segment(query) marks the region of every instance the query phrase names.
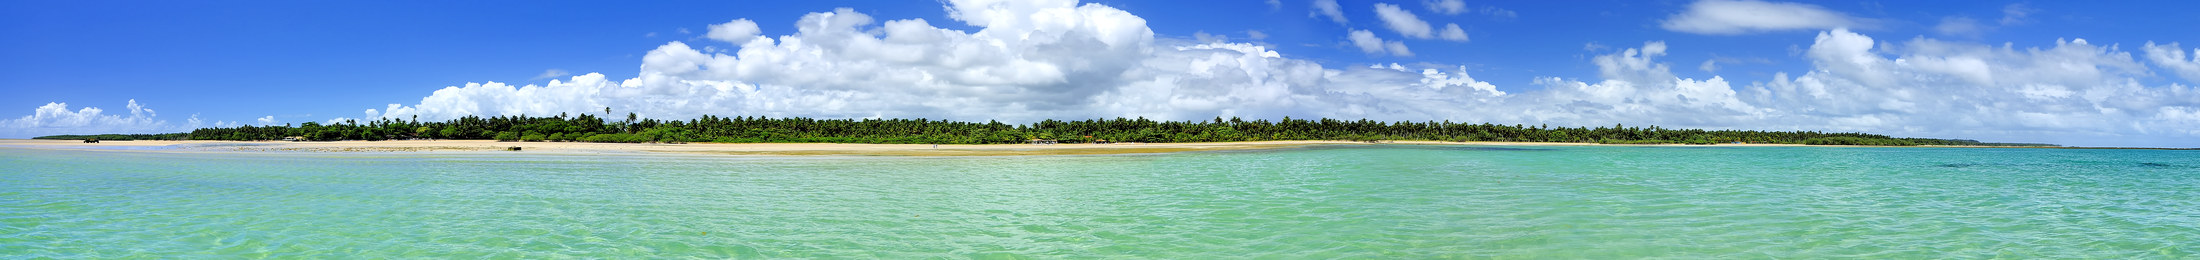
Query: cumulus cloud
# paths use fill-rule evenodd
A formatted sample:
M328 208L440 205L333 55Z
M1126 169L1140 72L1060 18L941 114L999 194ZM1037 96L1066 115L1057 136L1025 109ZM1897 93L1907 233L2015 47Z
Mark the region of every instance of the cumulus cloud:
M1055 1L985 2L950 2L954 20L980 29L973 31L939 28L922 19L880 21L850 8L804 15L793 34L751 41L728 53L704 53L685 43L670 42L644 55L639 77L615 80L594 72L540 85L510 85L493 81L443 88L412 104L393 104L378 110L385 119L419 115L422 120L440 120L469 115L551 115L561 113L599 113L605 108L652 118L691 118L706 114L850 118L867 117L938 118L964 120L1034 121L1038 119L1137 116L1160 119L1197 119L1220 115L1253 117L1312 116L1403 119L1439 116L1433 109L1458 103L1438 101L1489 99L1496 87L1470 78L1464 71L1423 71L1412 69L1325 68L1314 62L1287 58L1267 47L1244 43L1179 41L1154 37L1143 19L1104 5ZM1376 49L1388 55L1411 55L1401 43L1376 39Z
M705 38L739 44L753 40L762 33L760 27L752 21L747 19L736 19L726 23L709 25Z
M1468 36L1462 28L1456 24L1447 24L1445 28L1438 35L1441 39L1460 42L1466 42L1470 40Z
M1683 12L1677 13L1662 22L1662 28L1673 31L1700 34L1727 35L1774 31L1804 30L1860 27L1866 25L1864 20L1810 4L1769 2L1750 0L1700 0L1690 5Z
M1322 117L1596 126L1618 124L1697 128L1876 132L1896 135L2099 145L2192 146L2200 121L2200 92L2183 85L2145 86L2134 78L2150 75L2147 67L2121 50L2077 40L2061 40L2048 47L2019 49L1920 38L1891 44L1840 28L1819 33L1802 55L1814 68L1797 76L1781 72L1768 81L1739 86L1718 75L1705 79L1677 77L1662 59L1673 48L1659 41L1594 56L1598 79L1535 78L1532 90L1508 91L1469 75L1467 67L1429 64L1327 67L1313 61L1294 59L1260 44L1157 38L1140 17L1103 5L1056 1L952 1L949 18L978 30L946 29L922 19L886 20L846 9L803 15L792 34L757 38L727 52L703 52L683 42L669 42L645 54L637 77L616 80L594 72L538 85L475 83L441 89L412 104L391 104L377 111L380 117L440 120L469 115L552 115L562 113L635 113L648 118L683 119L706 115L847 118L880 117L1019 122L1053 119L1140 117L1164 120L1188 120L1227 116L1255 118ZM1402 44L1382 39L1365 30L1351 30L1348 44L1372 54L1411 55Z
M1466 12L1468 9L1463 0L1424 0L1423 4L1429 8L1432 12L1441 14L1454 15Z
M1516 96L1469 75L1465 67L1407 67L1396 64L1370 67L1327 68L1310 61L1291 59L1260 45L1222 42L1173 42L1152 37L1141 19L1101 5L965 6L956 1L956 18L984 29L974 32L938 28L921 19L895 20L876 25L870 16L845 9L807 15L797 23L796 34L748 42L734 53L706 54L679 42L668 43L644 56L641 77L615 81L595 72L539 85L516 86L493 82L445 88L411 105L393 104L377 111L386 119L419 115L426 121L470 115L545 115L561 113L592 113L607 107L654 118L692 118L703 114L834 117L918 117L975 120L1033 121L1037 119L1133 116L1175 120L1230 116L1273 118L1285 116L1408 120L1453 119L1464 121L1518 122L1538 117L1517 116L1505 100ZM1366 30L1354 30L1356 41L1375 54L1412 55L1400 42L1382 40ZM972 18L987 13L1037 13L1054 15L1000 15Z
M2150 41L2142 48L2148 61L2172 72L2190 82L2200 83L2200 48L2194 49L2190 56L2175 42L2162 45L2158 45Z
M73 110L65 103L53 102L39 107L30 115L8 120L0 120L0 137L23 138L48 135L75 134L146 133L184 131L202 124L195 116L191 117L187 125L173 125L163 120L156 119L157 113L132 99L128 101L123 114L109 114L106 110L95 107L85 107Z
M1313 0L1312 7L1308 17L1327 17L1332 21L1341 24L1347 24L1348 20L1344 15L1340 4L1335 0Z
M1424 39L1434 37L1434 29L1429 23L1420 19L1410 12L1396 5L1382 3L1378 3L1373 5L1379 19L1385 22L1385 27L1406 37Z
M284 124L277 120L276 120L274 116L270 115L255 119L259 126L270 126Z
M2135 79L2149 74L2147 68L2116 47L2095 45L2081 39L2056 41L2052 47L2020 49L1919 38L1898 44L1881 42L1843 29L1820 33L1806 53L1817 69L1792 78L1782 72L1771 82L1750 87L1760 104L1772 104L1787 113L1819 121L1807 124L1831 130L1873 131L1902 134L2030 140L2102 145L2183 146L2200 145L2192 142L2159 142L2148 136L2192 136L2200 121L2187 115L2200 106L2200 93L2185 85L2145 86Z
M1904 136L1945 137L2107 146L2200 146L2192 140L2200 126L2200 92L2186 85L2148 86L2137 80L2150 72L2128 52L2078 39L2059 40L2049 46L2029 48L1976 44L1918 38L1902 42L1882 42L1861 34L1838 29L1820 33L1802 54L1813 63L1813 69L1798 75L1778 72L1772 80L1736 87L1721 77L1699 80L1674 77L1668 66L1656 60L1668 51L1666 44L1653 42L1592 59L1603 81L1587 82L1555 78L1537 79L1546 90L1522 93L1502 101L1531 122L1566 122L1573 125L1623 123L1686 127L1869 132Z
M1348 35L1348 39L1351 44L1367 54L1386 54L1400 56L1413 56L1412 52L1401 42L1395 41L1387 41L1375 36L1375 34L1366 30L1352 30Z

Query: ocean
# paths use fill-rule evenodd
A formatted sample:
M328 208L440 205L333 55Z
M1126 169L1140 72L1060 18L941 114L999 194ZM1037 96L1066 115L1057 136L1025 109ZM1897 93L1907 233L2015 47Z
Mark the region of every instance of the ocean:
M0 148L0 258L893 258L1054 259L1407 258L2190 258L2200 254L2200 151L1964 148L1637 146L1536 147L1420 145L1332 145L1288 149L1125 155L958 157L730 157L726 156L341 153L192 153L132 151L71 151Z

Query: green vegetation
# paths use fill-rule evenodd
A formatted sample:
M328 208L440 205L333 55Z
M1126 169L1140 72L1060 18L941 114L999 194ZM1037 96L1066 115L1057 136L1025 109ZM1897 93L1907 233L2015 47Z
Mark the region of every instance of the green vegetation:
M1600 144L1681 144L1704 145L1713 144L1717 143L1706 139L1694 139L1678 141L1670 140L1659 140L1655 139L1649 140L1628 140L1602 139L1596 142Z
M624 121L611 121L591 115L570 116L562 115L551 117L501 116L484 118L471 116L442 122L426 122L386 119L362 123L354 121L325 125L310 122L297 126L247 126L227 128L205 128L186 133L147 135L54 136L39 139L77 139L94 137L105 140L160 139L221 140L283 140L291 136L310 141L417 139L465 139L534 142L578 142L663 143L702 142L743 143L876 143L899 144L992 144L1019 143L1034 139L1058 140L1065 143L1083 143L1099 141L1167 143L1290 140L1336 140L1369 141L1385 140L1570 142L1618 144L1708 144L1733 142L1829 145L2027 145L2032 144L1994 144L1968 140L1900 138L1860 133L1842 133L1675 129L1655 127L1563 127L1426 122L1381 122L1368 120L1304 119L1285 118L1278 121L1215 118L1211 121L1155 121L1142 118L1071 121L1048 120L1022 125L912 119L827 119L706 116L690 120L640 119L630 113Z

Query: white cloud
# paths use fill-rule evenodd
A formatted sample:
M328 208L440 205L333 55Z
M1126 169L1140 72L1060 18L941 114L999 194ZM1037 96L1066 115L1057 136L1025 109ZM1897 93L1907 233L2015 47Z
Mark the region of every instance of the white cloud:
M1467 8L1463 0L1424 0L1423 5L1427 6L1432 12L1441 14L1454 15L1467 11Z
M709 25L705 37L711 39L737 44L741 44L755 39L761 32L760 27L752 21L747 19L736 19L726 23Z
M1445 115L1429 111L1454 104L1439 100L1491 98L1496 88L1462 73L1357 69L1326 69L1313 62L1286 58L1267 47L1241 43L1204 43L1155 38L1142 19L1103 5L1035 2L1005 4L953 2L957 20L981 29L972 31L938 28L918 19L875 22L867 15L847 9L805 15L792 34L749 42L729 53L704 53L682 42L667 43L644 56L639 77L615 80L593 72L541 85L516 86L493 82L443 88L413 104L394 104L379 110L384 118L403 118L418 114L422 120L441 120L467 115L539 115L600 112L605 107L653 118L691 118L706 114L847 118L868 117L937 118L967 120L1033 121L1038 119L1137 116L1160 119L1197 119L1220 115L1274 118L1283 116L1404 119ZM1411 55L1401 43L1376 40L1379 51L1392 55Z
M1456 24L1448 24L1439 31L1429 23L1420 19L1414 14L1396 5L1384 3L1376 3L1374 8L1378 16L1385 24L1387 28L1409 38L1422 39L1438 38L1451 41L1465 42L1469 40L1468 36L1461 27ZM1399 43L1399 49L1403 50L1402 43ZM1355 42L1361 39L1355 38ZM1464 8L1462 3L1460 8Z
M340 117L336 117L320 123L326 125L339 125L337 124L356 125L360 121L368 121L372 119L363 120L358 118Z
M1372 33L1365 30L1353 30L1348 34L1348 38L1351 43L1365 53L1374 54L1378 54L1385 53L1383 42L1384 41Z
M1775 31L1824 29L1861 27L1867 24L1863 20L1810 4L1768 2L1752 0L1701 0L1689 5L1685 11L1675 14L1662 22L1662 28L1673 31L1700 34L1727 35Z
M1269 37L1269 35L1261 31L1255 30L1247 30L1246 33L1249 38L1257 41L1265 39Z
M0 120L0 137L21 138L49 135L74 134L108 134L159 133L184 131L201 124L194 115L186 126L172 125L165 121L156 119L157 113L132 99L128 101L125 107L127 114L108 114L106 110L95 107L85 107L72 111L66 103L53 102L36 108L32 114L15 119Z
M1495 85L1481 81L1477 81L1468 75L1464 66L1459 66L1456 71L1448 73L1432 68L1421 70L1422 77L1421 82L1422 86L1428 87L1439 91L1445 88L1458 87L1466 87L1476 91L1473 93L1482 93L1493 97L1506 95L1506 92L1496 89ZM1393 63L1387 68L1404 71L1402 66Z
M275 117L271 115L255 119L259 126L270 126L283 124L283 123L275 119Z
M637 77L617 80L593 72L539 85L516 86L493 82L443 88L412 104L392 104L378 111L381 117L441 120L467 115L551 115L561 113L599 113L606 107L651 118L682 119L710 115L846 118L883 117L1018 122L1054 119L1141 117L1163 120L1186 120L1228 116L1253 118L1322 117L1597 126L1619 124L1695 128L1874 132L1894 135L2101 145L2195 146L2194 129L2200 129L2200 91L2181 85L2143 86L2135 78L2149 75L2148 68L2125 52L2075 39L2045 47L2020 49L1917 38L1897 45L1841 29L1821 32L1802 54L1814 67L1798 76L1780 72L1771 80L1738 87L1718 75L1705 79L1677 77L1661 59L1670 49L1660 41L1592 57L1600 79L1535 78L1536 89L1509 91L1469 76L1466 67L1432 64L1328 67L1253 44L1156 38L1140 17L1096 3L955 1L949 4L955 20L979 29L974 32L936 27L921 19L877 21L850 8L804 15L793 34L758 38L726 53L707 53L680 42L667 43L645 54ZM1411 55L1400 42L1384 40L1365 30L1350 30L1349 44L1370 54Z
M1395 41L1387 41L1384 45L1391 55L1405 57L1410 57L1415 55L1401 42Z
M1586 51L1594 52L1609 49L1612 47L1592 42L1588 43L1584 43L1583 50Z
M1341 5L1335 0L1314 0L1312 3L1312 10L1309 14L1309 17L1327 17L1332 21L1341 24L1347 24L1348 20L1343 14Z
M1403 9L1395 4L1378 3L1373 5L1379 19L1384 21L1386 27L1402 35L1410 38L1425 39L1434 37L1433 28L1429 23L1420 19L1409 11Z
M1283 3L1279 0L1266 0L1265 3L1271 7L1271 10L1277 10L1281 8Z
M1775 111L1745 102L1724 78L1718 77L1702 80L1679 78L1673 75L1669 66L1655 59L1666 54L1667 46L1662 42L1647 42L1640 48L1628 48L1615 53L1594 57L1591 62L1598 67L1602 81L1592 83L1552 77L1538 78L1535 83L1545 87L1540 91L1524 93L1504 101L1504 106L1484 113L1508 111L1516 116L1508 121L1594 126L1621 124L1639 125L1646 124L1684 128L1731 128L1741 126L1752 126L1778 116Z
M1492 19L1502 21L1510 21L1518 18L1518 14L1514 11L1493 6L1486 6L1480 10L1484 15L1489 15Z
M1967 17L1956 16L1952 17L1943 18L1939 24L1934 27L1934 31L1940 35L1953 36L1976 37L1986 29L1988 29L1981 25L1974 19Z
M1386 41L1376 36L1372 32L1365 30L1352 30L1347 37L1350 43L1365 53L1374 54L1387 54L1399 56L1410 56L1414 55L1405 47L1402 42L1394 41Z
M2181 146L2200 145L2191 141L2163 142L2161 134L2179 133L2200 125L2180 112L2200 107L2200 93L2181 85L2144 87L2135 79L2149 74L2146 67L2115 47L2094 45L2082 39L2058 41L2050 48L2021 49L1918 38L1899 44L1877 42L1866 36L1841 29L1822 33L1806 53L1818 69L1790 79L1784 72L1771 82L1749 88L1762 94L1757 102L1820 122L1816 126L1834 130L1991 139L2058 142L2098 145Z
M1461 27L1456 24L1447 24L1445 28L1438 35L1441 39L1460 42L1466 42L1470 40L1468 36Z
M572 75L567 71L559 69L548 69L543 72L532 78L534 80L546 79L551 78L562 77Z
M2032 14L2037 12L2037 9L2031 8L2024 3L2015 3L2004 6L2003 11L2004 16L1998 21L2002 26L2018 25L2028 22L2028 17Z
M1228 36L1222 35L1209 34L1203 31L1196 31L1193 36L1194 40L1200 42L1204 43L1223 42L1228 41Z
M1721 68L1716 64L1716 60L1712 59L1708 59L1699 65L1698 69L1707 72L1715 72Z
M2158 45L2153 42L2149 41L2143 47L2147 60L2193 83L2200 83L2200 48L2194 49L2190 56L2175 42L2162 45Z

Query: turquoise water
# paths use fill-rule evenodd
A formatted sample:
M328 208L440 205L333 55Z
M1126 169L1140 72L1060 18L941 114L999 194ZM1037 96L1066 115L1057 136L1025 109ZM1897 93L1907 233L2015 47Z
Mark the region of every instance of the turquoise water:
M702 257L707 258L1357 258L1977 258L2193 258L2200 244L2200 151L2125 150L1760 147L1515 147L1383 145L1149 155L921 158L745 158L652 156L237 154L53 151L0 148L0 258L52 257L65 258L435 257L562 258Z

